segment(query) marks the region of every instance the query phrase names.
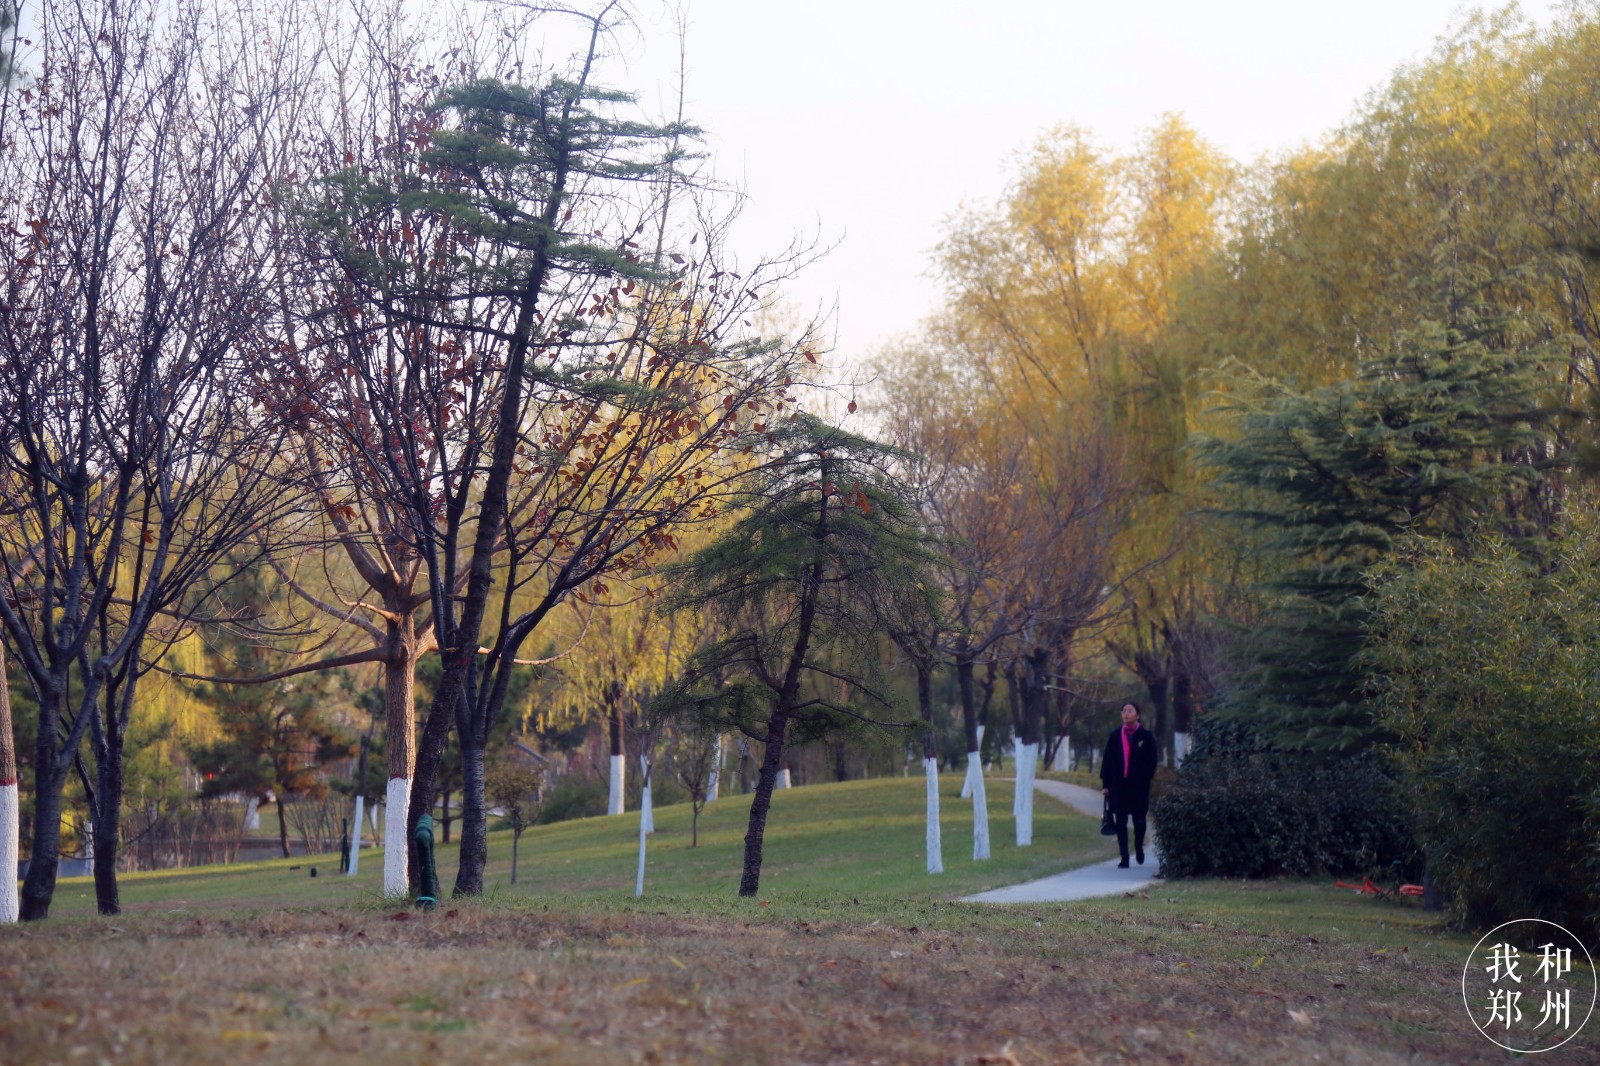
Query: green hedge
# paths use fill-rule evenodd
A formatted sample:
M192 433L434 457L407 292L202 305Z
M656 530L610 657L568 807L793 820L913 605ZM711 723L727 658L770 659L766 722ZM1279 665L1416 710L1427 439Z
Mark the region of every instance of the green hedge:
M1324 762L1300 755L1259 751L1239 732L1217 737L1215 728L1209 745L1203 745L1152 803L1152 818L1162 857L1162 874L1168 877L1214 876L1264 878L1282 874L1358 876L1392 872L1396 859L1409 877L1419 869L1417 849L1407 828L1408 818L1397 797L1393 776L1372 756Z

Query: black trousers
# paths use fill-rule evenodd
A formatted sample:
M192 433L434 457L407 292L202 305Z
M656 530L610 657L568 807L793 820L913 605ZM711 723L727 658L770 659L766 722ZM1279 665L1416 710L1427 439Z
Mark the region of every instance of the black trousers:
M1125 861L1129 858L1128 835L1129 812L1121 811L1114 815L1117 831L1117 836L1121 858ZM1135 848L1142 850L1146 839L1147 823L1147 814L1143 811L1131 814L1135 836Z

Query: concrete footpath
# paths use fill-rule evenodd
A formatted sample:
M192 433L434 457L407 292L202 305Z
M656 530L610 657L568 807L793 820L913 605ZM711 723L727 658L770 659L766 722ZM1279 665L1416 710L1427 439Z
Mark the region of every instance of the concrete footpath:
M1107 837L1106 844L1113 857L1105 862L1083 867L1022 884L1004 887L962 898L963 901L986 903L1030 903L1078 900L1121 894L1145 889L1159 881L1154 872L1159 868L1159 859L1152 840L1146 839L1146 864L1140 865L1130 857L1129 869L1118 869L1115 837ZM1097 790L1063 782L1040 780L1035 782L1036 791L1068 805L1088 816L1099 820L1103 809L1103 798Z

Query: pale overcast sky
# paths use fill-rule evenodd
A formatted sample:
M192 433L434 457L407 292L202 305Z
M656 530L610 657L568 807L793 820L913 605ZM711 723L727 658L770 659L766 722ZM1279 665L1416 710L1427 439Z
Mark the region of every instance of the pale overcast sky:
M1087 127L1106 147L1127 148L1164 112L1175 111L1218 147L1244 162L1312 140L1350 116L1361 98L1387 81L1398 65L1426 56L1437 38L1475 9L1452 0L1343 0L1338 4L1300 0L1023 0L890 2L886 0L685 0L688 22L688 116L707 130L716 173L741 185L750 197L738 243L753 250L783 247L793 235L817 233L840 246L790 288L791 300L805 311L837 305L837 359L851 360L914 324L934 306L938 288L923 276L943 221L961 202L992 203L1005 184L1010 158L1042 130L1061 121ZM678 45L666 7L643 0L636 7L644 37L624 75L644 98L670 87ZM1556 3L1532 0L1521 7L1530 18L1545 23Z

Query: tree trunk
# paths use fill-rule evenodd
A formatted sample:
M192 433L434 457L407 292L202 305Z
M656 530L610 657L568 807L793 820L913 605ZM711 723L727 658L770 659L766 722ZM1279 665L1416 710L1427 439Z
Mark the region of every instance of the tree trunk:
M1016 842L1019 847L1031 846L1033 829L1034 785L1041 728L1048 699L1047 689L1049 653L1045 648L1035 648L1026 658L1018 685L1021 707L1021 717L1017 765L1015 773L1016 787L1015 807L1016 813Z
M510 885L515 885L517 882L518 870L518 856L519 844L523 829L519 827L513 827L513 847L511 859Z
M607 721L610 756L609 773L608 815L617 815L625 812L625 777L626 769L622 727L620 701L612 686L608 685L606 696L608 707Z
M718 734L715 739L704 802L708 803L716 800L718 796L723 755L723 735ZM699 807L695 808L695 817L699 812Z
M121 913L116 869L119 847L120 825L120 809L123 792L123 753L120 737L113 735L106 738L107 751L97 767L97 786L94 806L93 845L96 858L93 869L98 914L109 916Z
M754 897L759 889L764 833L772 796L776 783L786 737L788 713L781 710L773 712L765 742L765 751L750 811L739 892L740 897Z
M1005 671L1007 702L1012 729L1014 795L1013 793L1013 816L1017 831L1020 836L1022 812L1021 808L1023 795L1020 781L1022 748L1024 743L1021 683L1017 675L1016 662L1007 663Z
M966 739L966 779L962 783L962 799L970 799L973 794L973 767L983 760L973 758L974 752L981 752L984 737L978 727L978 700L973 690L973 663L964 655L958 655L955 661L955 689L962 700L962 734Z
M0 924L12 924L18 921L20 910L17 875L20 838L20 800L18 786L18 773L9 692L4 640L0 638Z
M650 788L651 765L642 755L641 757L642 787L639 823L639 845L635 892L636 898L642 897L647 859L647 838L653 830L653 821Z
M652 798L651 794L652 778L651 763L641 754L641 820L646 834L654 832Z
M938 783L938 755L931 696L931 664L922 659L915 662L919 712L924 722L923 739L923 764L926 783L926 873L931 874L943 873Z
M485 754L483 745L475 741L469 744L463 737L461 752L463 784L462 825L458 876L452 893L454 897L479 896L483 891L483 875L487 857L487 813L485 801Z
M1058 689L1054 694L1055 710L1052 720L1054 724L1054 733L1043 749L1041 760L1046 768L1059 771L1069 769L1070 749L1070 710L1069 695L1065 689Z
M1170 742L1169 697L1171 686L1170 678L1165 671L1159 676L1151 676L1144 680L1151 704L1151 721L1149 726L1157 741L1159 750L1167 750Z
M364 809L364 798L358 790L355 800L355 807L349 864L347 870L348 876L353 877L357 876L360 856L362 836L364 831L363 821ZM364 774L358 780L364 780Z
M964 658L957 662L957 677L968 749L967 774L964 795L970 796L973 805L974 833L973 857L975 861L990 859L989 831L981 752L982 728L978 720L978 709L974 687L974 671L972 662Z
M1193 725L1193 685L1189 674L1181 665L1175 669L1172 690L1173 722L1172 766L1180 767L1188 752Z
M408 613L387 624L388 656L383 665L386 749L388 780L386 792L386 843L382 894L389 898L405 897L410 891L409 852L406 833L416 757L414 688L415 684L416 644L414 622Z
M837 739L830 745L834 759L834 765L836 781L843 782L849 779L847 760L847 747L843 739Z
M47 919L58 874L60 839L60 820L63 807L62 793L68 764L62 762L58 756L59 693L46 693L40 708L40 719L34 754L35 807L30 838L30 865L21 892L20 918L23 922Z
M421 871L410 859L412 833L421 814L432 809L439 768L452 722L457 716L457 707L441 705L436 694L434 703L430 708L417 749L415 771L407 789L405 780L391 777L386 795L385 836L385 896L419 894L421 890ZM406 886L396 893L389 892L390 861L397 861ZM397 860L390 860L388 849L391 837L401 850ZM458 704L463 694L458 682L456 695ZM404 793L404 797L396 804L396 792Z
M991 859L990 833L987 812L986 787L980 753L969 753L969 769L972 775L972 800L974 811L974 841L973 856L974 862Z
M279 821L279 831L280 845L283 858L290 858L292 854L288 838L288 832L284 792L281 787L274 790Z

